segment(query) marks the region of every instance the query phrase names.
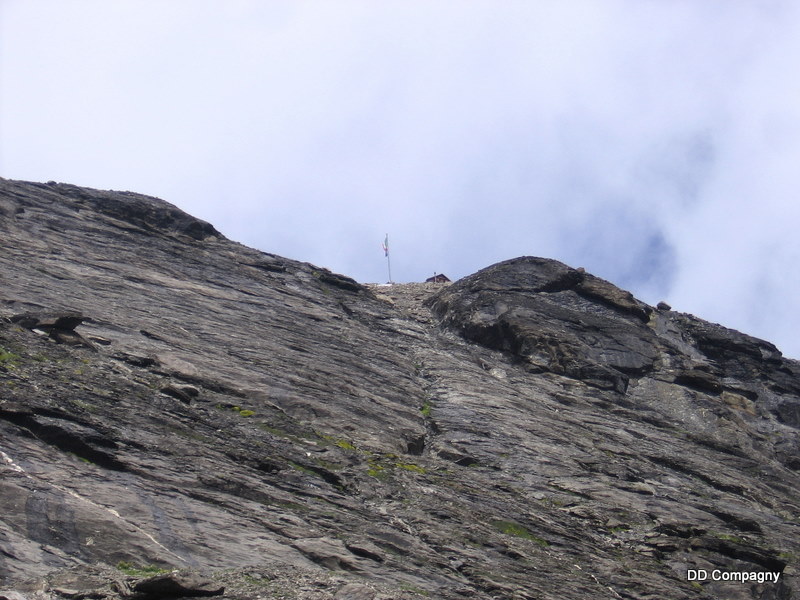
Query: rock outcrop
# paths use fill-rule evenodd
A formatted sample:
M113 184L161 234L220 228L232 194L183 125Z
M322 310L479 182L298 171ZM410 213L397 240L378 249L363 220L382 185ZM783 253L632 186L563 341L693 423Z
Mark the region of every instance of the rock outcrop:
M156 198L63 185L0 180L0 496L0 594L13 599L213 596L220 598L716 598L788 599L800 595L800 363L784 358L772 344L673 310L650 307L610 283L552 260L526 257L500 263L454 283L368 286L318 267L254 250L226 239L211 226Z

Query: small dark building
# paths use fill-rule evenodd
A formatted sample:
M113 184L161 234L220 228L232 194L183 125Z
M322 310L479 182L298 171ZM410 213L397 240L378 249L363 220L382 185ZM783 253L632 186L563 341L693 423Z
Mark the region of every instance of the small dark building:
M426 283L446 283L451 281L446 275L442 274L435 274L431 278L426 279Z

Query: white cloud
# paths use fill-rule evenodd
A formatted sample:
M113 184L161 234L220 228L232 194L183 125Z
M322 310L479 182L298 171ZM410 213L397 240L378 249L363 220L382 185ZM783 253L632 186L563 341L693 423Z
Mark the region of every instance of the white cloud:
M654 303L663 297L679 308L773 340L789 353L800 357L800 323L789 303L797 294L797 169L800 138L800 84L792 74L800 54L800 14L794 3L653 2L642 0L573 0L565 2L335 2L4 0L0 35L0 174L5 177L62 181L156 194L218 225L228 236L263 249L321 264L364 280L386 279L380 240L390 232L395 279L419 280L438 270L459 277L496 261L522 254L553 256L607 277Z

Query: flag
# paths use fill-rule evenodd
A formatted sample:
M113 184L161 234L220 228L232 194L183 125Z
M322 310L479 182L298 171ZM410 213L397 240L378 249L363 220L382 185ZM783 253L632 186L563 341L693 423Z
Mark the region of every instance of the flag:
M388 257L389 255L389 248L388 235L387 233L385 239L382 244L382 248L385 252L385 256Z

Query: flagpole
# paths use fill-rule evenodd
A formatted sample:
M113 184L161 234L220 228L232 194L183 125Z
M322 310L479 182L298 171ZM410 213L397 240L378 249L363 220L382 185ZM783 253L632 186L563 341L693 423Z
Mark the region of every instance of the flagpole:
M382 245L382 247L385 253L387 259L388 277L389 275L388 283L392 283L390 258L389 249L388 232L385 236L385 239Z

